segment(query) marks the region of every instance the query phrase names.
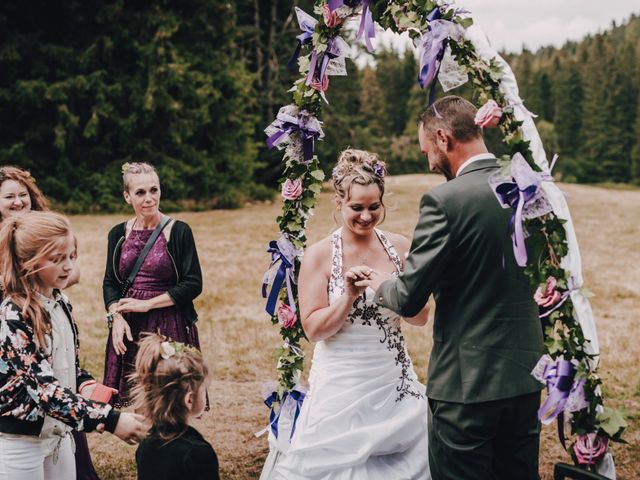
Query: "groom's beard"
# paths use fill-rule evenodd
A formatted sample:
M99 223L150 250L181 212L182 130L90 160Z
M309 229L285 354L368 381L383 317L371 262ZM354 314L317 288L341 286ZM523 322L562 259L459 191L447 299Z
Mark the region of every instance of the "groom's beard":
M451 180L456 177L452 173L450 161L445 153L438 152L437 156L431 168L431 171L444 175L447 181Z

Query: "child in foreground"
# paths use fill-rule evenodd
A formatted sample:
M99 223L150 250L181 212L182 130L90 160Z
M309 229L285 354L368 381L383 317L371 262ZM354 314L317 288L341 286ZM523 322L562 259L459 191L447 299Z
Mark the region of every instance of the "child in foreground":
M145 435L146 428L138 414L114 411L110 405L89 399L97 384L90 375L80 368L78 332L69 301L60 291L67 285L75 264L76 242L68 220L57 213L35 211L28 214L5 218L0 231L0 281L4 288L4 298L0 307L0 480L67 480L76 478L71 430L100 431L105 429L131 444Z
M214 450L198 431L189 425L190 421L199 416L205 408L208 382L208 370L198 350L178 342L172 342L157 334L147 334L140 342L132 381L136 384L132 391L135 410L145 416L152 426L147 438L141 442L136 452L138 480L165 480L185 478L191 480L219 480L218 461Z

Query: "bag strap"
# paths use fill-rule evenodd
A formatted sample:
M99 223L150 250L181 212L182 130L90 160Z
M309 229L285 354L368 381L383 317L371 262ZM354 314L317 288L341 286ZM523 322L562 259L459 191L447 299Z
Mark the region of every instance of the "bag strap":
M126 293L139 271L147 255L155 243L162 231L172 219L168 216L164 216L161 221L156 227L140 253L130 273L125 281L120 297L124 297Z

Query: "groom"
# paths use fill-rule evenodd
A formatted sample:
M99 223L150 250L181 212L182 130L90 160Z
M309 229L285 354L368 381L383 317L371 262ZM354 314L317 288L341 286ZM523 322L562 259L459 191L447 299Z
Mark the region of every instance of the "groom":
M515 261L508 231L511 211L501 208L488 183L489 176L499 170L495 157L486 151L481 128L474 123L475 107L461 97L447 96L434 103L419 119L419 143L431 170L442 173L449 180L423 196L417 225L403 274L394 280L374 271L364 283L376 289L376 299L379 304L407 317L417 315L433 292L436 305L432 352L429 364L427 391L430 406L429 425L429 459L432 479L538 479L539 424L536 413L539 405L541 384L529 375L543 351L542 332L532 287Z

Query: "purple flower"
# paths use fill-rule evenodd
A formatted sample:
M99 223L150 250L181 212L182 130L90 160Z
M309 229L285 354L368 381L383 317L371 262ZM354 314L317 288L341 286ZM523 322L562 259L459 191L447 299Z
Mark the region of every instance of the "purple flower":
M376 176L383 178L385 175L385 169L383 165L379 163L377 163L373 165L373 171Z

